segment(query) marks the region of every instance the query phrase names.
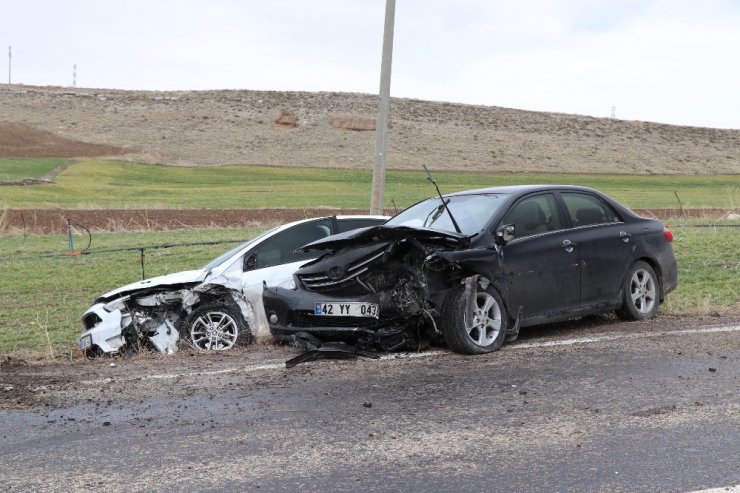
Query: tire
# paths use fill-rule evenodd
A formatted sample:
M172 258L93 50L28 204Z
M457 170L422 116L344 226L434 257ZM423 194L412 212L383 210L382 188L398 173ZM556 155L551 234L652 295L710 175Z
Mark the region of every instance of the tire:
M635 321L647 319L653 317L657 312L660 303L659 298L659 282L654 270L650 265L642 261L637 261L628 272L625 278L623 288L623 304L616 312L617 316L624 320Z
M251 340L251 335L248 325L237 310L221 304L212 304L199 307L192 311L185 319L181 327L181 337L190 345L196 349L203 350L227 350Z
M447 346L455 352L466 354L479 354L492 352L500 348L504 341L508 326L508 318L501 297L493 287L489 285L483 290L479 285L471 312L467 313L470 308L465 296L465 286L460 286L452 290L447 296L444 302L441 315L442 329Z

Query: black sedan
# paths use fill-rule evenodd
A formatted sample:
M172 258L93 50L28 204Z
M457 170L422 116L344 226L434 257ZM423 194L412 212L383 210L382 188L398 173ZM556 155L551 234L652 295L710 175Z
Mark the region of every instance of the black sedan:
M665 296L677 286L677 264L671 244L672 234L660 221L640 217L610 197L585 187L552 185L498 187L454 193L422 201L401 212L384 224L327 237L302 247L306 250L321 250L330 252L296 271L292 285L264 289L263 301L272 334L280 338L308 337L314 341L345 341L367 349L413 349L424 343L442 339L452 350L463 353L487 353L516 338L520 327L612 311L625 320L640 320L654 316Z

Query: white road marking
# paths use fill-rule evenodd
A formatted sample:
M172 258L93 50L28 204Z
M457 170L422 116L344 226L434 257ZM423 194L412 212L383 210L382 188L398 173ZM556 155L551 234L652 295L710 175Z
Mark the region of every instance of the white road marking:
M740 331L740 326L727 326L725 327L715 327L700 329L687 329L683 330L626 334L605 335L574 339L517 344L510 345L508 349L513 349L540 348L556 346L564 346L614 340L665 336L678 335L729 332Z
M543 348L563 346L568 346L626 339L634 339L684 335L731 332L740 331L740 325L735 326L713 327L669 331L599 335L581 338L525 343L516 343L506 346L505 351L521 349ZM284 360L269 360L263 362L252 364L239 368L232 368L209 371L189 372L173 374L161 374L133 377L107 378L81 381L80 383L88 385L95 385L116 382L175 379L180 377L211 376L234 373L249 373L261 371L286 369ZM380 360L395 360L434 357L455 354L448 350L433 350L415 353L395 353L381 355ZM47 386L42 386L33 390L44 390Z
M736 484L731 486L721 487L694 491L689 493L736 493L740 492L740 484Z

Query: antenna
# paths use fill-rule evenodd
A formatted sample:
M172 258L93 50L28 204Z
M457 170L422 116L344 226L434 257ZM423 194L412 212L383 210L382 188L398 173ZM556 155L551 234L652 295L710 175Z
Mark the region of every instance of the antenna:
M75 63L73 66L73 71L72 86L75 87L77 86L77 67Z
M462 234L462 232L459 226L451 212L447 204L450 200L445 201L440 191L438 186L431 173L429 169L423 164L423 168L425 171L427 176L427 180L431 182L434 185L443 206L447 212L455 229L457 233Z

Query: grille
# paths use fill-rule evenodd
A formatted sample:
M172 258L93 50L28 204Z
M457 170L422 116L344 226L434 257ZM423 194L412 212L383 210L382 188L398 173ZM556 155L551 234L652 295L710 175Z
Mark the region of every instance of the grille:
M380 251L369 256L358 260L350 264L345 274L340 279L331 279L326 273L310 274L306 274L298 276L305 288L310 291L321 292L325 292L345 288L352 285L366 273L369 271L369 264L382 256L385 251Z

